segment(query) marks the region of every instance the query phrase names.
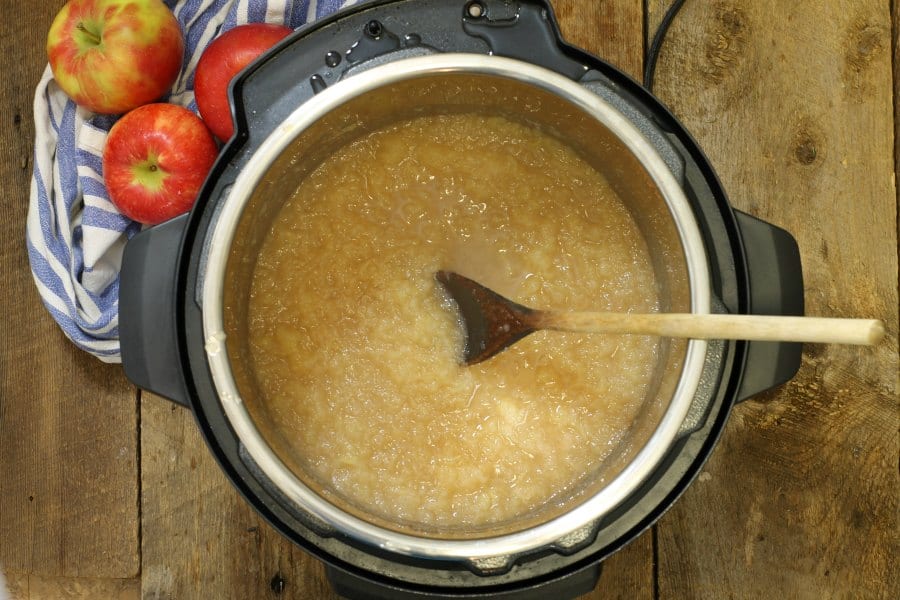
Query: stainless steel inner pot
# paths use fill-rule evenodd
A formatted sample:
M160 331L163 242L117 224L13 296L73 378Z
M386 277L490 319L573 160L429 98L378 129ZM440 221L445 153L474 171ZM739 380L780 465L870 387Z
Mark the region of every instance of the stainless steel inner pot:
M209 367L225 414L246 451L270 483L297 510L362 543L408 556L453 560L475 560L514 555L588 536L593 524L635 491L672 445L694 397L708 349L704 341L665 340L651 392L644 401L642 413L613 455L567 500L555 502L512 521L482 530L429 530L416 524L392 522L367 512L366 508L325 498L320 483L305 475L288 441L281 436L256 386L247 345L246 311L249 283L262 241L275 216L305 176L342 144L389 123L429 114L471 112L500 115L539 128L567 142L608 179L632 213L651 252L663 311L709 313L710 291L707 260L698 226L680 185L658 153L629 120L595 94L571 80L546 69L512 59L472 54L444 54L395 61L348 77L303 104L259 146L218 208L215 223L207 233L202 281L203 326Z

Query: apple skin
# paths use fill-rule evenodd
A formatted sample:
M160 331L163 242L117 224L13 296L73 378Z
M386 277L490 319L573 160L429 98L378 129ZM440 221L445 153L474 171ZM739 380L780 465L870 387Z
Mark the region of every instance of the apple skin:
M157 100L170 89L182 67L184 43L182 30L170 9L160 0L70 0L59 12L52 23L47 38L47 55L56 81L62 90L79 105L97 113L121 114L141 105Z
M103 177L110 199L120 212L134 220L151 226L173 218L190 210L218 154L218 146L203 121L191 111L178 105L163 103L145 104L126 114L113 125L108 135L102 158Z
M228 95L228 87L232 79L251 62L282 39L293 32L289 27L263 23L252 23L235 27L215 38L203 52L196 68L194 79L194 89L196 102L201 116L218 139L224 142L230 139L233 134L233 124Z

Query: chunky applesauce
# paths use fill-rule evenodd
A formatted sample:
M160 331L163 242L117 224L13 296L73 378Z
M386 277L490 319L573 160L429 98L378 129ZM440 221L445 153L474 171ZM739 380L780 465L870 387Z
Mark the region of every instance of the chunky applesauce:
M249 314L250 347L257 384L277 429L291 445L305 473L301 476L324 495L383 520L425 530L484 529L571 498L611 452L634 420L647 393L659 349L656 340L644 337L538 332L489 361L470 367L461 365L463 333L455 308L433 278L436 271L447 268L472 278L518 302L532 307L575 310L655 311L659 302L647 248L630 214L602 176L569 147L539 130L501 118L467 114L423 117L386 127L349 143L307 177L280 212L264 242L252 280Z

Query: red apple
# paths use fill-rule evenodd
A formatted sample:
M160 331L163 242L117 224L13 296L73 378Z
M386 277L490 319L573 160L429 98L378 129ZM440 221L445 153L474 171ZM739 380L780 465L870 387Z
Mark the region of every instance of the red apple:
M217 144L201 119L188 109L172 104L157 103L144 105L126 114L114 124L108 135L104 149L102 163L104 180L110 199L122 213L133 220L146 224L154 225L189 211L218 153Z
M290 28L273 24L255 23L238 26L220 35L203 52L197 66L194 79L194 90L198 108L201 116L215 135L222 141L227 141L233 134L233 123L227 90L231 80L252 61L292 32Z
M184 47L183 35L179 24L170 10L161 0L70 0L55 17L48 34L47 51L54 78L62 90L78 104L98 113L119 114L160 98L172 85L181 70Z

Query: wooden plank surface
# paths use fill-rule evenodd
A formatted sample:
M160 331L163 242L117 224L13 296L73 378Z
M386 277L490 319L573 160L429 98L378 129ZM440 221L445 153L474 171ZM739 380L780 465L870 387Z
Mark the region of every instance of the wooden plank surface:
M8 582L9 600L85 600L89 599L104 600L140 600L140 578L122 579L98 579L87 577L68 578L64 577L45 577L18 574L12 576Z
M607 562L599 589L585 598L882 598L895 597L898 590L897 357L897 199L894 182L890 15L887 0L833 0L823 3L787 3L776 0L689 0L663 48L656 90L702 142L737 207L791 230L802 246L809 312L838 316L879 316L889 323L889 341L877 350L809 346L800 375L787 386L739 406L704 473L657 526ZM0 59L6 78L0 93L0 202L0 254L9 274L2 292L7 307L0 358L0 563L15 600L69 598L333 598L319 564L272 532L236 494L205 449L190 414L146 393L139 404L117 367L104 365L71 347L41 306L29 274L23 239L33 141L30 100L44 64L43 35L63 0L10 3L0 30ZM555 0L565 37L640 77L644 30L652 32L670 0Z
M606 0L598 2L585 2L581 0L550 0L554 10L565 40L573 45L584 49L604 59L635 78L640 79L643 68L644 24L644 0Z
M126 382L117 366L106 365L76 349L62 334L41 304L28 268L24 237L34 138L32 107L34 91L46 63L44 47L46 31L62 0L35 2L4 2L5 14L0 24L0 68L4 81L0 89L0 203L0 255L5 275L0 294L4 315L0 322L0 469L0 565L9 572L56 576L81 576L95 578L129 578L138 575L137 410L135 389Z
M808 345L799 375L786 386L739 406L702 477L659 525L660 597L723 598L893 598L898 592L897 545L897 219L892 146L891 33L887 1L837 0L828 2L718 1L710 3L688 2L671 31L657 72L657 92L697 136L720 174L735 206L794 232L802 251L808 314L879 317L888 322L888 340L876 349ZM651 2L651 23L670 2Z
M897 173L900 169L900 5L894 0L891 4L892 26L892 38L894 109L894 155L895 187L898 187L898 199L900 199L900 185L896 182Z
M208 451L190 412L145 392L142 398L141 438L142 442L142 597L155 600L191 598L274 598L274 589L280 589L279 598L337 598L329 589L320 563L288 542L258 517L227 480Z

